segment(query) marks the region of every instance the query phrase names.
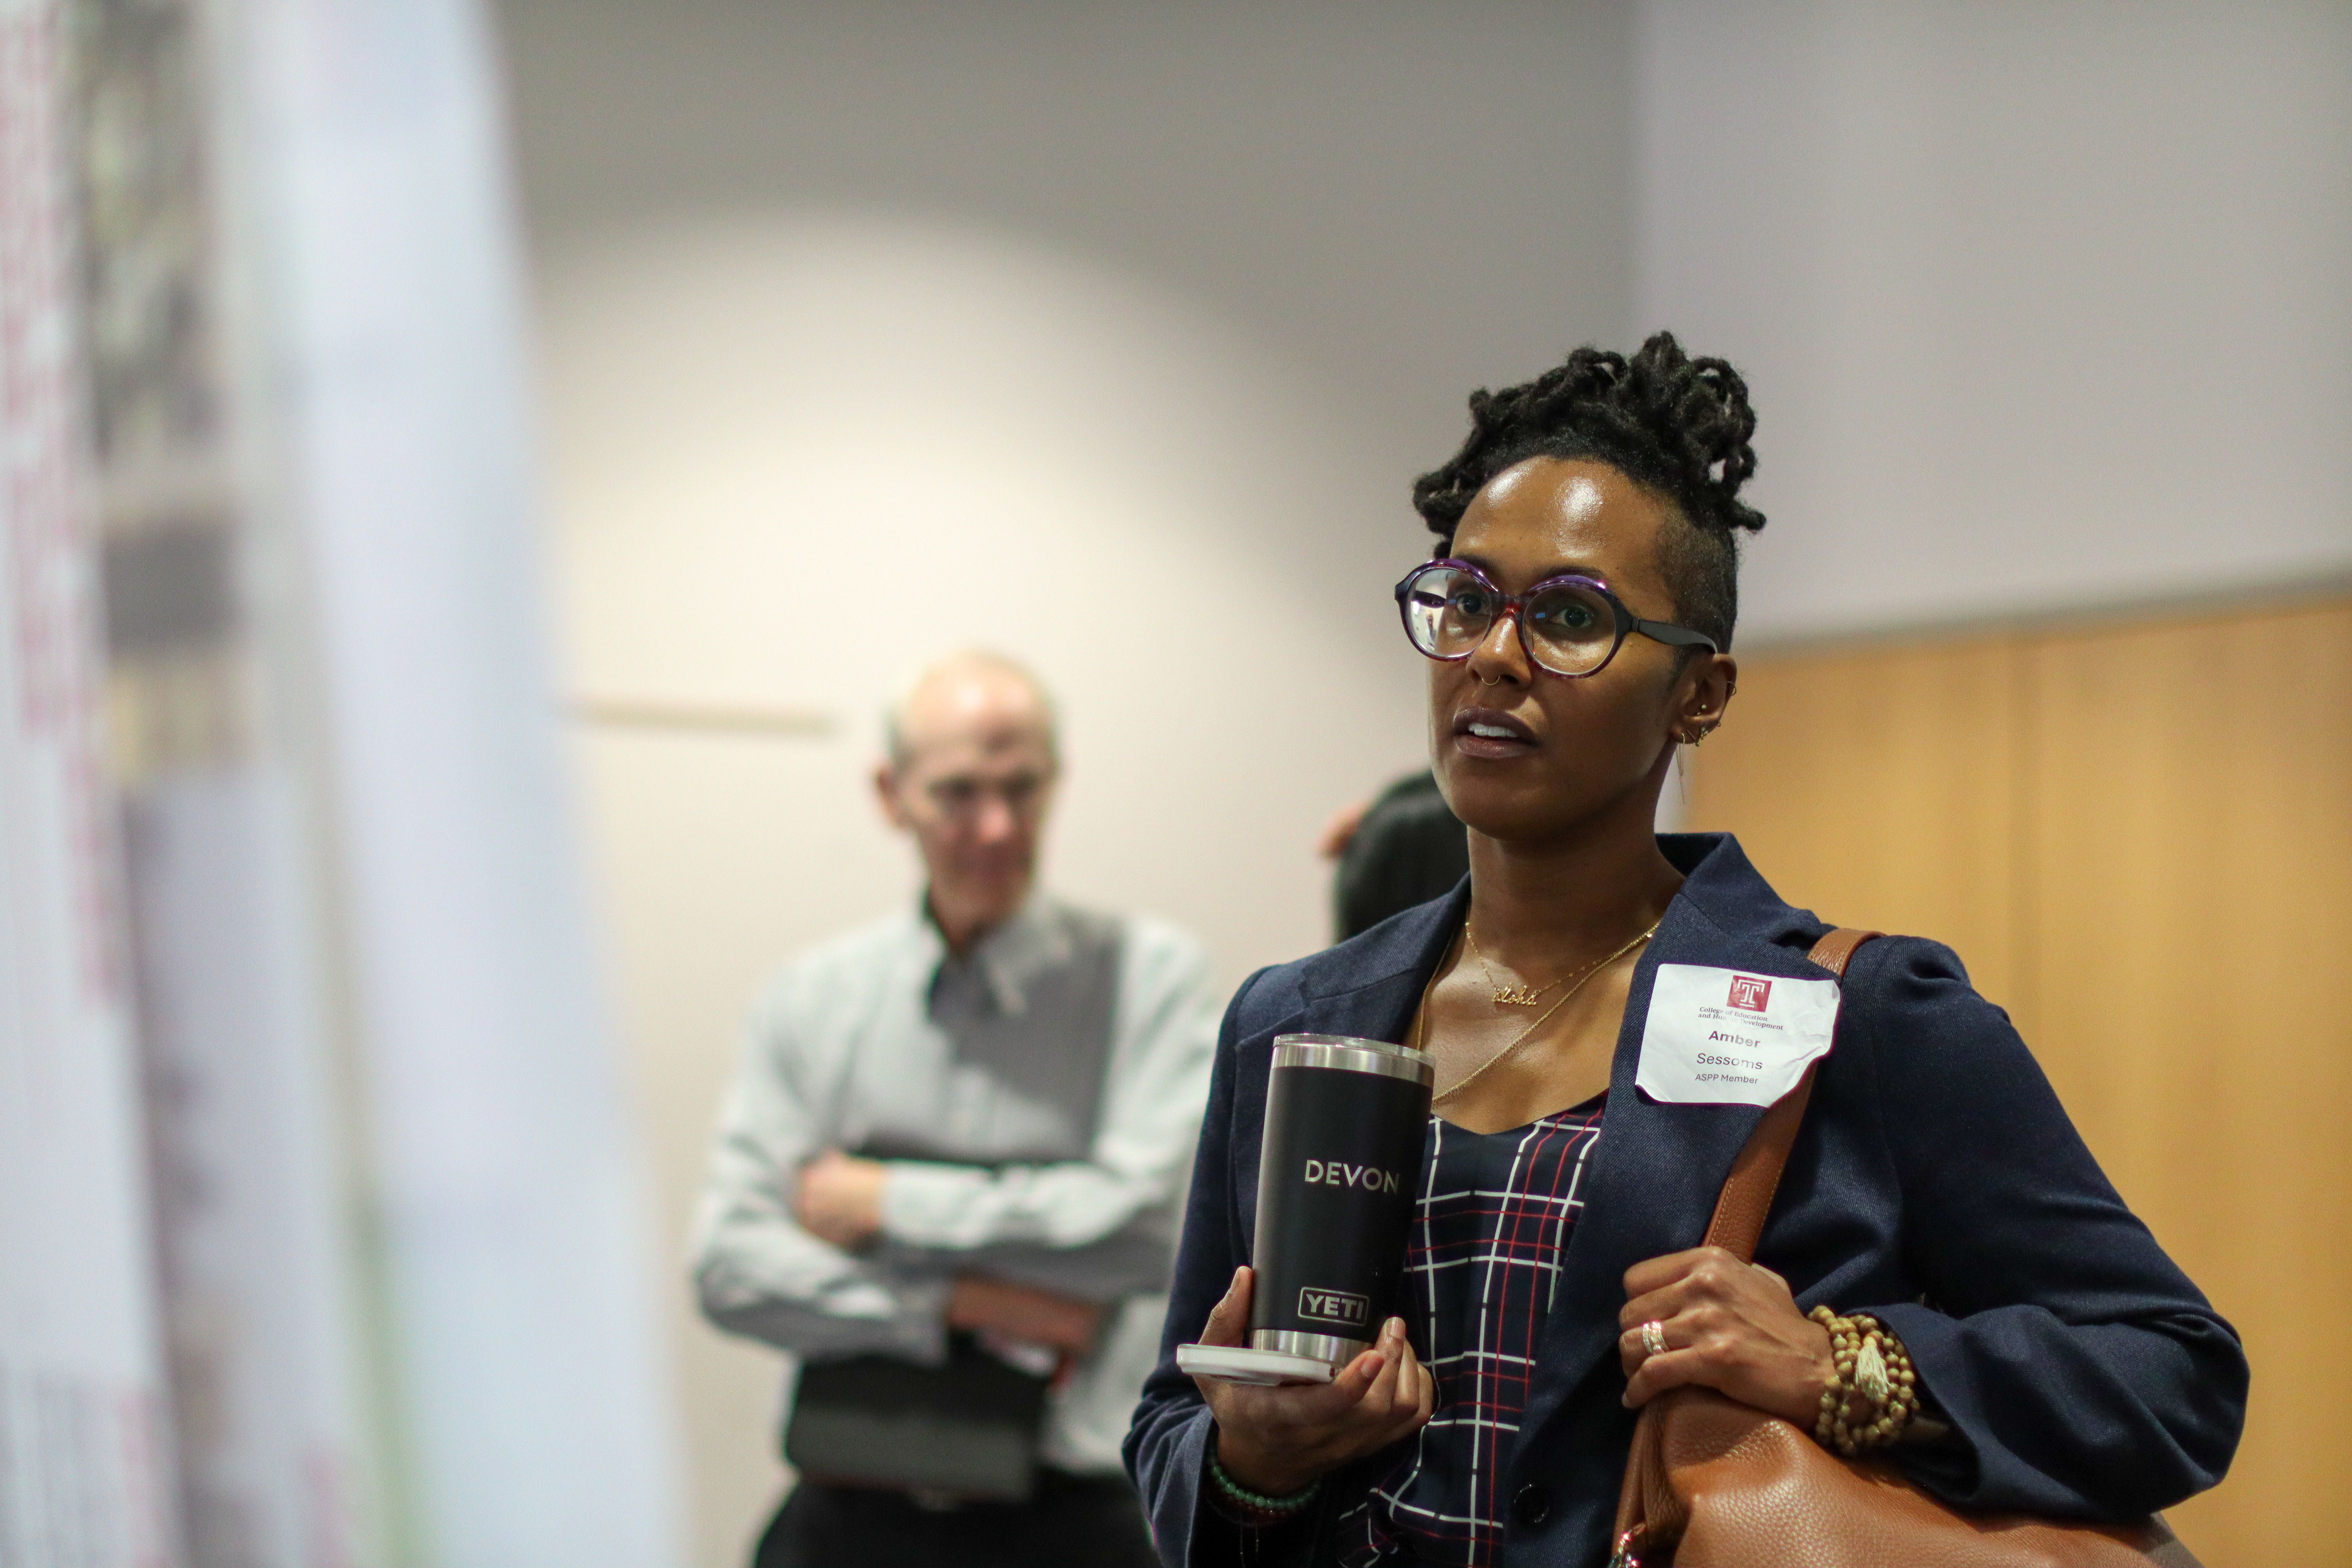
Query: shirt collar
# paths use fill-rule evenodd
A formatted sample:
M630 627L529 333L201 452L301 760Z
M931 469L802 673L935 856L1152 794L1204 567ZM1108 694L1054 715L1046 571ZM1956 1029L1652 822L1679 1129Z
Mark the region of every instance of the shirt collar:
M1026 1012L1028 989L1040 975L1069 962L1073 947L1066 922L1057 918L1059 906L1048 894L1035 893L1013 914L983 934L961 959L951 953L929 909L927 893L918 906L918 923L924 950L927 988L936 983L940 971L952 963L976 969L1000 1014L1017 1016Z

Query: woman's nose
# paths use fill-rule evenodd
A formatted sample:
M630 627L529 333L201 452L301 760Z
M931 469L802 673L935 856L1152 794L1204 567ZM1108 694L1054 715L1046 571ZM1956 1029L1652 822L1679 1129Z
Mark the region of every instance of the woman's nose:
M1517 633L1517 614L1508 612L1497 616L1471 655L1468 662L1472 673L1484 684L1496 685L1507 680L1523 684L1531 677Z

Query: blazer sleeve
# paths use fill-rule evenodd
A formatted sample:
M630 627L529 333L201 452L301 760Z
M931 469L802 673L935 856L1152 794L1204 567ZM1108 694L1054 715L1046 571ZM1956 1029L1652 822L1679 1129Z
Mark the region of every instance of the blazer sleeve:
M1974 993L1956 955L1935 942L1889 939L1864 950L1856 1027L1873 1061L1887 1151L1900 1183L1906 1270L1926 1289L1926 1300L1866 1307L1900 1335L1932 1400L1957 1431L1955 1440L1899 1452L1915 1479L1958 1507L2100 1520L2135 1519L2217 1484L2231 1461L2242 1425L2250 1373L2238 1337L2128 1209L2100 1169L2006 1014ZM2213 1157L2202 1145L2183 1156Z
M1213 1421L1196 1384L1175 1366L1175 1347L1197 1341L1211 1311L1228 1288L1235 1269L1249 1261L1250 1241L1231 1178L1240 1019L1265 969L1245 980L1227 1010L1220 1029L1162 1340L1160 1361L1147 1381L1122 1452L1128 1472L1137 1487L1160 1560L1171 1568L1226 1556L1210 1542L1229 1533L1217 1516L1200 1508L1200 1493Z

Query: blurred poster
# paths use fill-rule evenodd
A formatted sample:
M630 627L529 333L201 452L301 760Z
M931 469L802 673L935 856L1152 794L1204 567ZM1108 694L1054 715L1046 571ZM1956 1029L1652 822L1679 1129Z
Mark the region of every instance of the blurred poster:
M358 1386L368 1363L357 1312L348 1098L341 1085L304 773L300 695L288 689L299 571L266 502L263 428L248 386L259 318L236 312L232 267L240 219L221 130L234 11L185 0L72 0L68 5L90 433L102 552L110 767L118 787L131 986L142 1050L163 1319L185 1552L191 1568L337 1568L362 1561L366 1480Z
M143 1568L177 1563L138 1079L124 956L112 802L100 746L99 542L91 517L76 301L62 6L50 0L0 0L0 1564L9 1568Z
M520 256L487 6L476 0L250 0L238 7L236 159L251 198L251 292L267 300L268 418L314 639L308 646L338 935L335 977L354 1041L369 1171L370 1302L391 1327L378 1357L397 1360L397 1402L385 1423L394 1555L446 1568L658 1568L679 1560L677 1458L654 1290L677 1288L651 1257L641 1177L591 944L546 618L528 416Z
M631 1142L594 981L539 600L513 237L484 16L468 0L0 0L0 1568L662 1567L677 1560L676 1474Z

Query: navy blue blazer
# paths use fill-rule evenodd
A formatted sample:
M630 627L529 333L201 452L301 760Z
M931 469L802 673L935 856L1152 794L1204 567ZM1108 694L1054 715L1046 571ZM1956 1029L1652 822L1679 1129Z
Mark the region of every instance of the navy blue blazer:
M2236 1336L2128 1210L2091 1156L2007 1016L1974 993L1956 955L1931 941L1891 937L1864 945L1845 976L1839 1025L1757 1254L1793 1287L1800 1306L1874 1312L1899 1334L1953 1436L1897 1452L1916 1480L1957 1506L2096 1520L2135 1519L2216 1484L2231 1461L2242 1424L2249 1371ZM1762 1112L1749 1106L1661 1104L1633 1087L1656 965L1675 962L1820 979L1804 955L1828 927L1776 896L1727 835L1685 835L1660 840L1687 879L1635 970L1613 1063L1607 1111L1502 1492L1515 1500L1502 1562L1513 1565L1603 1563L1633 1426L1615 1347L1623 1271L1639 1261L1698 1245L1721 1184ZM1333 949L1251 976L1224 1018L1159 1365L1148 1383L1124 1451L1167 1564L1230 1561L1234 1531L1198 1500L1212 1416L1173 1360L1249 1257L1265 1087L1275 1036L1311 1031L1402 1041L1424 985L1466 915L1467 881L1449 897L1409 910ZM1340 1498L1386 1461L1378 1457L1331 1480Z

